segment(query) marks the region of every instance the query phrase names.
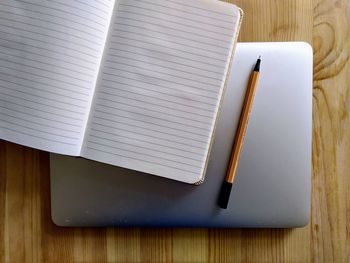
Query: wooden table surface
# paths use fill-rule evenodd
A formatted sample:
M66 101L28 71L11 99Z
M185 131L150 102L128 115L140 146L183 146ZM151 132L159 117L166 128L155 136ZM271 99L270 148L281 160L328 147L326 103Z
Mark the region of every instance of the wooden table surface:
M239 41L287 41L300 40L312 43L314 50L313 130L312 214L310 224L303 229L226 229L129 229L107 228L98 229L62 228L56 227L50 220L49 180L49 159L46 153L0 141L0 262L171 262L224 262L350 262L350 61L350 1L319 0L271 0L267 1L255 0L233 1L244 9L245 14Z

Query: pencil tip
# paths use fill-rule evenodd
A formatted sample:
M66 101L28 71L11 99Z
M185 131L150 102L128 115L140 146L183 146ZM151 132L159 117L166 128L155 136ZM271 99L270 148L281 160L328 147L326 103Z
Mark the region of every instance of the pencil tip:
M254 68L254 71L259 72L260 70L261 56L259 56L259 57Z
M258 59L261 59L261 55L259 55Z

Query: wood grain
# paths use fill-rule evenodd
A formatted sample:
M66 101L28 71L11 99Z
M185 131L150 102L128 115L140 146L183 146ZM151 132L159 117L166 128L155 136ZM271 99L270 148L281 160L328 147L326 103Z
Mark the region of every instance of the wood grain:
M350 66L349 62L350 50L350 1L316 1L314 5L313 41L315 50L314 55L314 89L313 96L314 100L313 123L313 198L311 228L311 240L312 244L311 251L313 262L350 262L350 166L350 85Z
M237 229L131 229L106 228L100 229L60 228L53 225L50 219L49 177L48 154L9 143L0 142L0 262L182 262L336 262L350 262L350 68L350 2L330 0L280 0L234 0L246 12L239 41L287 41L300 40L313 43L314 51L313 169L312 219L308 226L301 229L253 229L249 230Z

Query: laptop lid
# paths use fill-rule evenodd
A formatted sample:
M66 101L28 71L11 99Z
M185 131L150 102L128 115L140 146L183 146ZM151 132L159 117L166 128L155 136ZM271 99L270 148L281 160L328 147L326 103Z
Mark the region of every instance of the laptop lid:
M50 154L51 174L51 208L53 221L59 226L85 226L210 227L299 227L308 223L310 210L311 178L312 98L312 49L308 44L299 42L287 43L238 43L232 66L232 70L216 131L205 181L201 186L191 185L79 158ZM220 209L217 204L218 193L225 176L235 132L249 76L259 54L262 58L261 75L241 155L228 209Z

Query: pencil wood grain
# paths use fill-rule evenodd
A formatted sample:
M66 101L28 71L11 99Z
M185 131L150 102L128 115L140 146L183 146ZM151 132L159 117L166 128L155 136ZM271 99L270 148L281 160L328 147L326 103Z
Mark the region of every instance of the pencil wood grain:
M227 182L233 183L236 171L238 164L240 153L242 148L245 135L250 115L255 95L259 76L259 73L254 71L251 76L249 82L246 93L244 102L235 137L233 148L231 155L231 159L229 163L229 167L227 172L226 179Z
M236 0L235 3L245 11L240 37L240 41L287 41L302 40L313 44L314 49L313 140L313 186L311 223L303 229L250 229L172 229L66 228L55 227L50 218L49 161L47 153L0 141L0 262L172 262L349 262L350 256L350 103L350 2L330 0L285 0L281 1L269 0Z

